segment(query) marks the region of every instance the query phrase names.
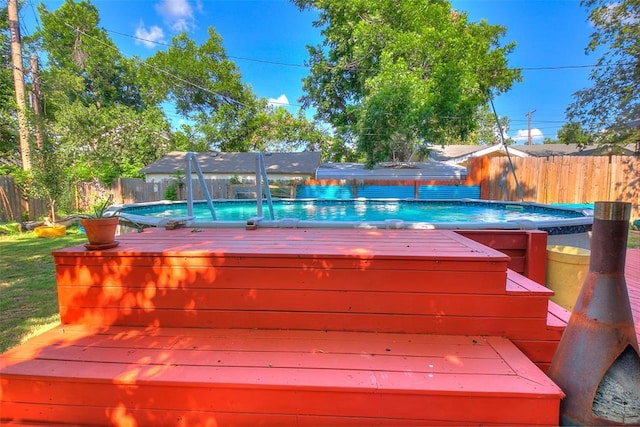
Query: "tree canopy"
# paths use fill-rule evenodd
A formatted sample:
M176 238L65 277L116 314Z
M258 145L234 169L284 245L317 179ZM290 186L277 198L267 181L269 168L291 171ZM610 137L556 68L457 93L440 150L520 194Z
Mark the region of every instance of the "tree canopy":
M590 75L592 86L574 93L574 101L567 109L567 115L570 121L579 122L594 138L596 143L605 144L625 144L638 142L640 136L638 120L640 116L640 2L636 0L622 0L614 2L607 0L582 0L581 5L589 9L589 18L594 28L589 44L586 49L586 53L596 53L601 55Z
M0 8L0 53L7 66L0 68L0 148L2 173L12 173L28 193L49 199L50 206L54 206L71 182L97 179L108 185L115 177L138 177L142 168L172 150L193 151L245 151L310 150L329 152L331 137L327 131L301 114L295 116L282 107L274 108L263 98L257 98L249 85L243 83L239 69L226 56L222 39L213 28L208 28L208 38L199 46L185 32L175 36L168 47L145 59L124 56L100 24L99 10L88 0L65 0L59 8L51 10L41 3L38 10L41 27L34 35L23 40L23 58L36 54L44 59L39 73L44 115L40 121L44 130L44 144L33 151L35 168L29 172L21 172L16 126L8 23L5 8ZM32 131L36 121L32 115L30 125ZM172 115L174 110L181 119L176 121ZM32 77L25 73L28 87Z
M33 49L46 52L47 61L41 72L45 109L45 123L49 149L65 153L64 159L70 179L82 180L99 179L106 183L119 176L137 176L140 169L160 156L169 147L168 140L169 125L156 104L144 103L139 91L135 60L123 56L104 30L99 27L99 16L97 8L88 1L75 2L67 0L56 11L49 11L43 4L38 7L42 28L34 36Z
M506 28L482 22L468 23L467 14L453 10L449 1L441 0L352 0L347 2L328 0L294 0L300 9L318 9L320 18L314 24L322 29L323 43L317 46L308 46L310 74L304 81L305 96L301 99L305 107L315 107L317 118L331 124L344 144L353 144L363 153L369 166L387 159L405 160L424 143L444 144L451 140L465 140L477 127L476 116L478 108L486 104L488 93L498 94L507 90L520 78L520 71L507 66L507 56L515 46L514 42L501 44Z
M580 124L576 122L568 122L563 125L557 132L557 138L559 142L567 144L575 144L580 147L583 147L591 143L592 139L592 136L584 130Z

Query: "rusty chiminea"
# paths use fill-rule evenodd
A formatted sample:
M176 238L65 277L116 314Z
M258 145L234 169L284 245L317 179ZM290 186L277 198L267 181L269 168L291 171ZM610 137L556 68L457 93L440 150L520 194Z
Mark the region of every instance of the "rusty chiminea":
M562 425L640 425L640 359L637 339L624 275L626 248L631 207L630 203L614 202L596 202L591 243L591 254L589 270L569 322L557 349L548 374L566 394L560 407Z

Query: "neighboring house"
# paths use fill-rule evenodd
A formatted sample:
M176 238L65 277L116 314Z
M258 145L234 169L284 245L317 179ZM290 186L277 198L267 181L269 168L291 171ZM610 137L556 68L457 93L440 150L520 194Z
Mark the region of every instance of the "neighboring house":
M506 156L506 151L504 145L500 144L490 146L472 145L457 145L435 146L431 147L431 159L440 162L451 165L455 165L466 166L471 158L486 157ZM509 146L508 149L511 156L518 157L528 157L529 155L513 146Z
M388 163L379 163L372 169L366 169L363 164L353 163L324 163L318 167L316 174L316 179L321 180L384 180L388 181L401 180L409 180L413 181L428 180L465 180L467 173L467 169L465 167L433 161L426 162Z
M535 144L533 145L512 146L515 148L536 157L569 156L606 156L612 154L630 156L635 155L633 145L628 145L615 150L611 146L605 145L591 145L579 148L574 144Z
M226 152L209 152L205 153L196 153L199 165L206 179L237 179L243 182L254 182L256 174L256 153ZM295 153L264 153L265 164L269 180L286 180L313 179L320 162L321 157L319 152L297 152ZM153 182L175 177L176 172L185 173L186 169L185 152L171 152L141 170L145 177L147 182Z
M536 144L532 145L508 145L508 153L513 157L530 157L577 156L606 155L611 154L611 149L606 146L599 146L593 145L582 148L578 148L575 144ZM502 143L490 146L468 145L459 145L435 146L431 147L431 159L435 161L441 162L452 165L466 165L471 158L486 157L506 156L506 151ZM634 155L633 146L626 146L619 152L614 153L620 155Z

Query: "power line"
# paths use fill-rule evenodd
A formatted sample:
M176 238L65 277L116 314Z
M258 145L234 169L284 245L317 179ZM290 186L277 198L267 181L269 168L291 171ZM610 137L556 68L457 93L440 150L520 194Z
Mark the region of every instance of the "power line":
M182 78L165 69L152 65L143 61L135 56L129 56L128 58L135 61L144 66L146 66L188 85L220 97L230 103L234 103L244 107L248 107L243 103L220 93L214 91ZM77 28L75 28L68 23L64 22L65 25L74 30L112 50L114 50L121 54L119 49L91 36L85 32ZM302 105L281 102L273 100L274 101L268 101L269 104L273 104L285 106L302 107ZM115 32L109 30L103 29L104 31ZM172 45L163 44L167 47ZM141 39L140 38L133 36L130 37ZM127 34L119 33L118 34L126 35Z
M32 1L28 1L28 3L32 11L36 25L36 30L39 30L41 27L39 19L38 14L37 14Z
M227 55L226 54L227 58L252 62L281 66L304 68L309 68L308 66L297 64L281 62L277 61L243 57L237 56ZM170 47L176 47L176 46L166 43L154 40L144 38L137 36L103 28L104 31L111 33L116 34L136 40L161 46Z
M220 97L228 102L247 107L246 105L239 101L232 99L227 96L204 87L180 77L167 70L147 63L134 56L129 56L129 59L135 60L142 65L146 66L177 80L183 83ZM254 62L264 63L273 65L303 68L310 68L305 65L251 58L234 56L226 56L229 58L239 59ZM578 68L584 68L597 67L600 65L570 65L566 66L538 67L531 67L519 68L522 70L552 70ZM166 43L155 41L116 31L103 28L104 31L146 42L169 47L177 47ZM64 22L65 25L74 30L110 49L115 50L120 53L119 49L115 46L111 46L79 29L75 28L66 22ZM267 102L272 105L276 105L296 107L302 107L302 105L271 100ZM564 123L567 121L559 120L537 120L536 123ZM513 123L521 122L524 120L509 120Z
M583 65L572 65L550 66L528 67L509 67L508 70L535 71L541 71L558 70L573 69L596 68L605 67L605 64L585 64ZM278 61L255 58L227 55L228 58L233 59L272 65L290 67L303 68L307 69L311 68L309 65L283 62ZM104 31L144 42L167 47L177 47L170 44L133 35L124 33L117 31L103 28ZM635 65L635 62L627 62L620 65Z
M566 123L566 120L541 120L539 119L535 121L538 123ZM520 119L510 119L509 121L512 123L524 122L525 124L527 121L528 120Z
M148 67L168 76L180 82L196 88L203 91L219 97L229 103L232 103L244 107L248 107L243 103L225 95L194 83L172 73L166 70L143 61L134 56L128 57L141 65ZM120 53L119 49L116 47L108 44L96 38L77 28L75 28L68 23L64 22L65 25L79 33L112 50L114 50Z

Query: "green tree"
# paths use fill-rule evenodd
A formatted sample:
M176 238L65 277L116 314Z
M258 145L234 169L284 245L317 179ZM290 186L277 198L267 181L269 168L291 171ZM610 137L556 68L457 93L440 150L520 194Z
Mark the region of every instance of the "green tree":
M320 130L316 125L305 118L301 110L297 116L293 115L283 107L267 107L261 110L253 120L251 132L248 136L250 146L266 151L280 152L295 151L321 151L329 137L328 132Z
M45 123L50 142L49 150L63 152L68 165L64 172L71 175L68 179L79 180L99 179L107 185L116 177L139 177L139 170L162 155L170 145L170 127L159 108L155 104L145 103L139 93L138 74L135 64L140 60L123 57L105 31L99 28L99 15L96 7L86 0L78 2L67 0L56 11L48 11L44 5L39 6L42 29L35 34L34 44L46 52L46 64L41 73L46 114Z
M593 137L587 132L586 132L578 122L568 122L563 125L557 132L557 138L560 143L569 144L575 144L579 147L583 147L591 143Z
M227 58L221 38L213 28L208 28L209 38L199 46L184 33L173 38L171 46L165 51L158 52L145 62L146 67L141 71L145 78L141 79L143 97L153 103L167 101L175 103L177 111L191 123L182 127L182 135L188 135L196 147L224 151L260 151L319 150L327 137L318 127L303 116L293 116L285 108L271 108L265 99L258 99L247 84L242 83L240 73L235 64ZM181 145L185 145L185 137L180 137Z
M38 8L43 29L36 33L41 47L47 54L48 76L47 85L59 91L70 102L78 101L87 106L92 105L97 108L117 104L140 108L142 103L135 83L134 62L121 55L118 49L108 36L105 30L98 27L99 19L98 9L87 0L77 2L66 0L59 9L49 12L43 3Z
M329 0L293 0L302 9L318 9L319 18L315 25L322 28L324 42L318 46L308 48L311 73L304 81L305 96L301 99L305 107L315 107L318 119L331 124L337 134L347 145L354 143L365 156L368 166L387 159L404 160L425 142L444 144L451 140L465 140L477 126L475 118L477 109L486 103L488 91L496 94L506 91L520 78L520 72L507 67L506 57L514 47L514 43L501 44L500 39L506 33L503 27L490 25L485 21L469 24L466 14L452 10L450 2L442 0L354 0L346 2Z
M602 53L590 75L593 86L574 93L574 101L567 109L566 113L570 121L580 122L594 138L594 142L601 144L615 144L619 145L637 142L640 137L638 124L632 125L640 116L640 2L636 0L622 0L614 2L607 0L582 0L581 5L589 9L589 18L594 28L589 44L586 49L587 53Z
M487 104L486 104L476 109L475 121L478 127L473 131L472 131L466 141L467 144L492 145L502 143L502 141L496 121L496 117ZM514 141L506 135L510 125L508 117L504 116L499 117L500 125L505 139L505 143L510 145ZM466 142L464 141L458 141L453 143L463 144Z
M34 168L30 171L30 185L27 186L27 192L30 196L42 199L48 204L49 214L50 219L55 222L59 208L64 211L70 212L72 210L73 194L73 185L75 181L72 174L68 172L70 156L57 147L51 144L49 139L46 138L42 148L36 147L34 151L37 161Z
M148 108L139 112L132 108L122 105L112 105L99 108L92 106L85 106L79 102L75 102L57 114L55 122L51 122L51 131L56 137L56 147L71 156L72 165L69 170L78 180L89 180L97 178L106 185L110 184L115 177L138 177L140 169L159 158L170 149L170 129L160 110L156 108Z

